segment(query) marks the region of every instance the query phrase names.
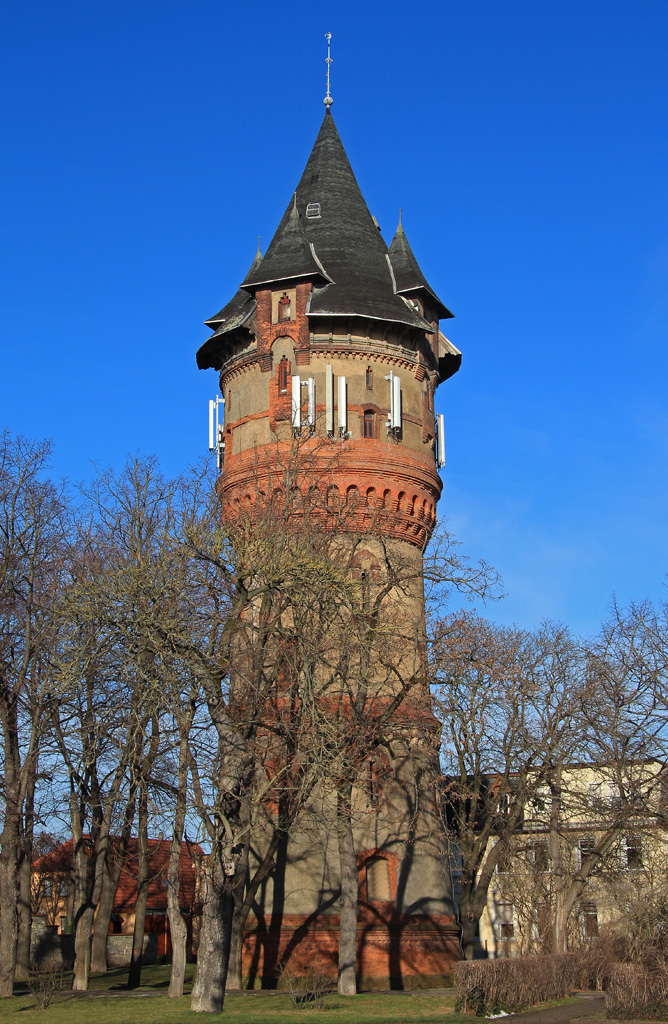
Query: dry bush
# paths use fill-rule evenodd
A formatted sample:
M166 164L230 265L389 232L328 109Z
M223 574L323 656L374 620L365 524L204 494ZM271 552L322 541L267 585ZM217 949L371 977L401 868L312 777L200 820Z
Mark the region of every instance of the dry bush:
M35 1002L36 1009L43 1012L50 1006L57 994L63 990L65 982L65 972L60 968L56 968L46 965L37 965L30 968L28 985Z
M315 965L301 974L284 965L279 971L279 977L288 989L295 1009L307 1006L318 1009L322 1009L326 997L333 989L331 978L323 969Z
M463 961L455 964L456 1009L461 1012L484 1016L501 1012L514 1012L549 1000L565 998L575 989L588 988L597 980L598 961L585 950L582 954L546 955L507 959L472 961Z
M642 963L619 963L612 966L607 984L606 1003L608 1015L618 1018L634 1018L668 1020L668 964L664 963L660 968L656 964L650 967Z

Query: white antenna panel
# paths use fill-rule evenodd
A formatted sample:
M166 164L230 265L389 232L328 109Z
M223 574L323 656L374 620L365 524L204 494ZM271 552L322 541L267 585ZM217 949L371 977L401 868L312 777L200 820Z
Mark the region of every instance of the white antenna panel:
M347 432L347 384L345 375L338 377L338 427L340 435L345 436Z
M314 377L310 376L308 380L308 403L307 408L308 424L312 431L315 429L316 412L315 389L315 382Z
M399 377L393 376L391 383L392 392L391 415L391 428L397 431L401 431L402 423L401 392L401 382Z
M292 378L292 427L297 430L301 428L301 381L299 376L293 375Z
M437 434L437 465L439 468L443 468L446 462L445 455L445 439L444 416L443 414L438 414L436 418Z
M209 451L213 452L215 448L215 424L216 400L209 400Z
M333 369L330 363L326 367L325 390L326 414L326 431L329 435L333 435L334 431L334 390Z

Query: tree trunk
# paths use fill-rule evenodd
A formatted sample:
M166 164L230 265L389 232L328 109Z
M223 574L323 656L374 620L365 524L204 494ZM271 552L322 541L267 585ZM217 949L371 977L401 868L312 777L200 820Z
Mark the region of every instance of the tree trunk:
M564 896L565 883L564 870L560 839L562 792L561 786L562 770L560 765L550 780L550 805L549 842L554 894L553 917L553 953L557 955L567 952L567 914L565 914Z
M279 845L282 833L276 828L271 842L257 870L248 884L244 898L239 902L235 901L234 914L231 929L231 937L230 954L226 987L228 991L240 990L243 986L242 965L243 941L246 923L259 887L272 870L275 860L275 855Z
M469 912L460 914L461 940L462 953L465 960L470 961L474 959L475 940L476 936L478 922L473 913Z
M16 964L16 950L18 933L16 851L12 851L8 837L4 834L8 826L4 827L2 839L2 851L0 855L0 998L6 998L13 995Z
M244 899L247 888L249 872L250 832L246 837L243 850L236 867L234 877L232 881L232 894L234 902L230 939L230 953L226 983L226 991L237 991L242 989L242 960L243 932L245 921L242 921Z
M16 966L18 927L19 871L21 851L20 847L22 823L20 783L21 759L18 738L18 723L16 715L16 705L3 700L0 708L2 715L3 747L5 756L3 784L5 800L3 829L0 835L0 998L13 996Z
M169 998L182 996L185 976L187 941L187 926L180 907L180 882L179 871L184 829L187 794L188 742L188 734L193 714L184 722L180 723L180 738L177 797L168 871L167 884L167 908L172 949L172 961L168 994Z
M148 894L149 866L148 861L148 795L146 786L142 785L139 802L138 829L138 860L137 897L135 909L135 916L132 953L128 977L128 988L133 989L140 985L143 960L143 951L145 932L145 923Z
M75 955L74 972L72 987L72 991L87 991L89 982L91 957L91 932L95 910L89 906L84 906L75 918L75 928L74 951Z
M31 935L32 923L31 892L31 865L32 857L23 849L19 871L18 923L17 943L16 978L24 981L28 980L30 965Z
M344 789L339 791L337 799L337 830L341 883L339 949L338 976L338 993L345 996L356 995L356 970L359 885L357 865L351 819L351 784L345 784Z
M180 911L178 904L178 891L173 894L168 888L168 914L172 951L172 961L168 994L170 998L183 996L187 949L187 943L188 931L186 921Z
M191 996L190 1009L196 1012L220 1013L223 1009L230 948L231 928L234 909L234 901L231 886L225 876L219 861L214 852L204 870L203 912L198 953L197 973ZM214 856L216 860L215 865L210 862Z
M91 945L91 973L107 973L107 941L109 928L120 871L110 870L107 862L104 868L103 883L97 910L94 921Z

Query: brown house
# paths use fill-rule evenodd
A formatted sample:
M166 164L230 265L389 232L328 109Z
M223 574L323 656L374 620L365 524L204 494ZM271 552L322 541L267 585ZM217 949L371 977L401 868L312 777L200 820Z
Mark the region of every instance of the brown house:
M73 841L69 839L33 862L32 883L32 913L43 918L48 926L56 926L59 934L70 930L74 911L73 858ZM171 951L167 910L167 876L171 843L165 840L149 840L149 877L145 933L156 935L157 956L168 955ZM109 930L110 934L132 935L134 927L137 890L138 840L130 839L115 898ZM201 864L204 853L199 845L183 842L181 852L179 874L180 883L179 896L180 907L188 926L188 952L192 952L193 924L196 932L200 909L198 902ZM112 855L118 840L112 838L111 845ZM86 836L83 843L92 849L90 841Z

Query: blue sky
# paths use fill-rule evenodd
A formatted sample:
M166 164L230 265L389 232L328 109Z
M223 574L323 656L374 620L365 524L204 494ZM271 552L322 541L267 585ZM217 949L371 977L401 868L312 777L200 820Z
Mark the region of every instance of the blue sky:
M266 247L303 169L323 115L325 32L331 30L333 115L365 197L389 242L401 207L407 235L429 281L457 318L441 326L463 353L462 370L439 391L438 408L446 414L448 461L440 510L472 557L484 557L502 572L508 597L488 612L501 621L531 626L547 615L583 632L594 631L613 599L666 598L668 493L668 132L667 3L605 0L337 3L231 5L211 2L23 2L5 9L0 179L2 193L0 425L54 442L53 471L74 481L91 476L92 463L120 466L127 452L156 453L167 472L176 472L206 450L206 401L216 390L215 373L197 371L193 353L208 334L200 322L227 302L248 268L260 234Z

